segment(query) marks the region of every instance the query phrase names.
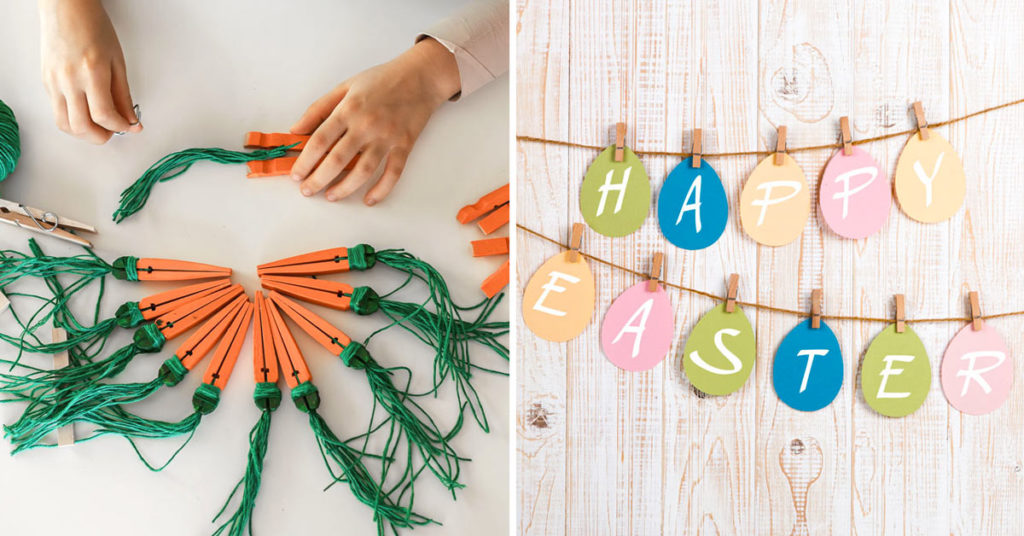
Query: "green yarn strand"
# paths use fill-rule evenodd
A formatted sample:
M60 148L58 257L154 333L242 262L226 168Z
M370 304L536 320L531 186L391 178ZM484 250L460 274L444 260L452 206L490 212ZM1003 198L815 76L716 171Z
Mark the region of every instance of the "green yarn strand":
M245 163L251 161L272 159L284 156L294 144L249 152L235 151L218 148L192 148L170 154L162 158L145 171L136 181L122 192L118 209L113 213L113 220L118 224L138 212L143 208L156 184L169 181L187 172L194 163L208 161L225 164Z
M2 181L13 172L20 156L20 140L18 124L13 110L0 99L0 181Z

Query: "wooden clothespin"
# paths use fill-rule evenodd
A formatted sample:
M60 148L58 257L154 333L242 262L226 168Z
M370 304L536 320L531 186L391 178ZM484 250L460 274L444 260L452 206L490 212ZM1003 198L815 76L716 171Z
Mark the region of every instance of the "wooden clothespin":
M972 321L972 326L974 331L980 331L984 325L981 316L979 294L977 291L970 291L969 295L970 313Z
M853 153L852 148L852 138L848 116L842 116L840 119L841 136L843 149L843 154L850 157Z
M647 286L647 292L653 292L657 291L664 263L662 252L656 252L653 256L652 264L649 278Z
M819 329L821 322L821 309L822 289L815 289L812 291L811 304L811 325L812 329Z
M896 320L895 324L896 328L896 333L903 333L905 330L905 296L902 294L895 294L896 316Z
M692 151L691 149L692 163L692 168L701 168L702 148L702 129L697 128L693 130Z
M580 259L579 250L581 245L584 226L582 223L573 223L569 244L569 251L568 260L571 262L576 262Z
M626 131L626 125L623 121L616 124L616 134L614 158L614 162L622 162L624 159L625 139Z
M734 312L735 309L739 278L738 274L734 273L730 275L729 280L725 308L725 312L730 313Z
M922 141L929 140L928 124L925 118L922 102L917 101L912 104L918 126L919 134Z
M69 423L57 429L57 445L61 447L71 445L75 443L75 438L74 423ZM69 366L70 363L68 350L64 350L53 355L53 367L55 370ZM55 327L52 331L52 341L55 345L67 341L67 334L64 329Z
M781 167L785 162L784 156L786 149L786 143L787 127L783 125L778 127L777 134L777 144L774 159L774 164Z
M4 313L10 306L9 300L3 292L0 292L0 314Z
M56 213L35 208L11 201L0 199L0 222L15 226L30 231L51 236L58 239L85 247L92 247L91 242L73 233L76 232L95 234L97 230L91 225L58 215Z

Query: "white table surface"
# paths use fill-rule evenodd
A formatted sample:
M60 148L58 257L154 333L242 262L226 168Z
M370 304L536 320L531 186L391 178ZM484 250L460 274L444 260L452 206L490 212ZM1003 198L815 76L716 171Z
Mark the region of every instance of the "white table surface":
M33 2L5 2L0 11L0 98L15 110L21 128L23 154L15 173L0 185L0 196L96 224L96 252L110 261L123 254L180 258L231 266L251 296L257 287L254 267L260 262L315 250L364 242L379 247L404 247L441 269L459 302L479 300L478 284L504 259L472 259L468 242L481 236L475 227L459 225L454 218L458 208L508 180L508 77L457 103L446 105L429 124L411 157L400 185L385 202L372 209L362 205L361 194L340 204L302 197L288 179L246 180L243 165L202 164L174 182L158 185L147 208L116 227L110 219L120 191L157 159L177 149L209 146L239 148L247 130L285 131L312 101L349 76L396 55L410 45L416 33L455 8L462 1L404 2L397 1L307 2L300 8L284 2L107 2L126 54L133 96L143 109L145 131L96 147L57 131L39 74L38 19ZM208 534L216 526L209 522L244 469L249 431L260 415L252 400L251 344L247 342L218 409L203 420L190 446L161 474L147 471L120 437L108 437L62 449L38 449L14 456L0 455L0 533L15 535ZM263 481L254 516L258 534L371 534L374 529L369 509L356 501L343 484L322 492L329 479L307 421L287 397L274 415ZM415 529L418 535L506 533L509 519L508 379L478 374L475 379L492 423L489 435L470 425L454 442L459 453L474 460L463 464L464 489L455 502L433 478L423 477L417 489L416 507L445 525ZM371 404L363 373L346 369L303 334L296 333L324 400L320 412L340 437L361 431ZM430 383L430 351L410 337L397 333L374 339L369 348L381 363L411 365L420 391ZM191 395L203 372L199 367L179 386L161 391L131 409L146 416L178 420L191 412ZM382 324L379 316L364 317L317 308L358 341ZM138 357L117 381L147 381L179 342L172 340L162 354ZM111 286L106 309L165 288L121 283ZM398 279L392 270L384 268L344 275L346 281L385 288ZM448 388L442 398L423 402L447 426L454 419L454 393ZM0 247L25 250L29 233L0 227ZM167 456L179 441L144 441L143 450L157 461ZM49 254L73 254L75 248L45 237L39 242ZM20 406L0 406L0 420L11 423L20 413ZM473 356L482 363L505 366L481 347ZM13 323L4 315L0 328L11 333ZM128 339L123 330L115 342L119 346Z

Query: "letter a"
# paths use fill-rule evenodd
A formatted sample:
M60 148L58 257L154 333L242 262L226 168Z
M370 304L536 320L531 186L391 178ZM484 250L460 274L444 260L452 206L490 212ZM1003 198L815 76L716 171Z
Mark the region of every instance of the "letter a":
M621 210L623 203L625 191L627 187L632 167L630 167L625 170L622 182L618 184L612 184L612 178L615 170L609 170L606 176L606 181L598 190L601 194L596 216L600 216L603 212L605 208L609 192L613 191L617 194L616 203L612 214L617 214Z
M653 299L648 299L637 309L621 329L612 342L613 345L618 342L625 333L632 333L634 337L632 353L631 357L636 358L639 352L642 337L646 327L646 323L653 304ZM634 321L640 316L639 322L634 325Z
M701 175L697 175L694 181L690 187L685 197L684 202L678 215L675 224L679 226L684 213L688 211L693 211L695 215L695 232L699 233L702 227L700 207L701 205ZM691 196L695 197L695 200L691 201Z
M552 271L549 275L549 281L542 286L543 291L534 305L533 309L553 316L562 317L568 314L564 311L554 309L543 304L544 300L548 297L549 293L553 292L562 293L568 289L557 284L560 279L573 284L579 283L580 279L574 276L556 271Z
M929 175L926 174L919 160L914 162L913 169L916 176L925 185L925 205L926 207L931 205L933 197L932 192L932 184L940 169L943 159L945 153L940 153L936 161L931 174Z

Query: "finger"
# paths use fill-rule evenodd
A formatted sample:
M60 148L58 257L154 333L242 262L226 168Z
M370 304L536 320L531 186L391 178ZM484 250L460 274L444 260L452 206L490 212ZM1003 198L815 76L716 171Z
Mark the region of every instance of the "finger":
M317 169L327 163L325 156L335 147L339 139L343 139L346 134L346 125L338 113L332 113L316 130L309 139L292 167L291 178L297 181L307 179ZM347 162L341 164L334 176L338 174ZM321 162L322 158L326 161Z
M113 68L111 84L111 90L114 104L119 114L123 117L127 119L130 125L127 132L140 132L143 128L140 119L135 113L133 100L131 96L130 90L124 65L115 64Z
M66 98L62 94L55 92L51 92L51 104L56 124L59 129L65 133L72 134L68 114Z
M328 190L327 195L327 199L333 202L347 197L364 185L376 172L387 153L385 149L374 146L365 151L361 154L358 162L353 170L337 184Z
M399 180L406 164L408 156L408 150L395 148L389 153L384 172L378 182L369 190L364 198L364 203L368 206L373 206L387 197Z
M129 121L119 113L114 104L111 85L111 71L107 69L101 69L97 71L91 71L87 77L86 97L91 119L93 123L111 132L122 132L127 130L129 126Z
M338 104L344 97L347 92L347 86L341 85L317 100L307 108L303 115L290 129L291 134L310 134L327 119Z
M322 190L337 178L359 150L362 142L354 135L346 134L330 151L301 185L301 191L303 195L310 196Z
M111 137L112 133L100 127L93 122L90 116L86 95L80 92L70 95L66 95L69 122L72 134L78 137L97 144L105 143Z

